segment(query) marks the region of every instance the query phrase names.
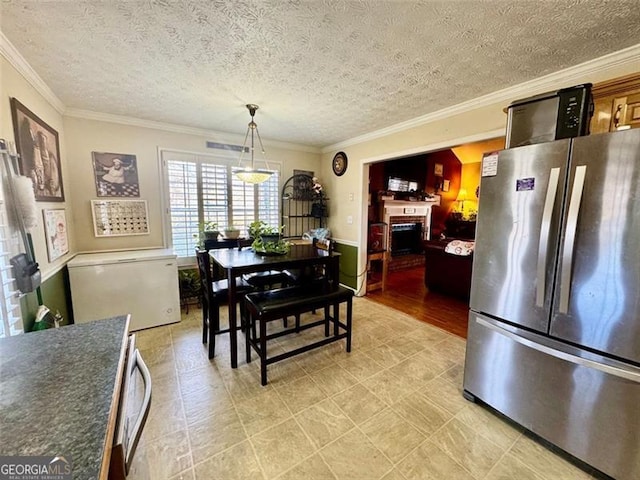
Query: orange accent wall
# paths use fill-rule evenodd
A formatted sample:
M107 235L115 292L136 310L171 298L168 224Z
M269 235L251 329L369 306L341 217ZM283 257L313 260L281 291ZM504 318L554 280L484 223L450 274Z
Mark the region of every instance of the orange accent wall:
M430 153L427 155L427 178L426 182L429 187L427 191L433 192L436 179L434 171L436 163L443 165L443 179L450 181L449 192L444 192L440 190L436 192L440 197L440 206L434 206L432 210L431 224L432 230L431 238L437 238L442 230L444 230L444 222L447 217L454 206L460 187L462 169L460 161L450 148L446 150Z
M470 197L474 198L476 190L480 184L481 166L481 161L484 153L505 149L505 137L498 138L482 142L478 142L455 147L451 149L462 164L462 171L460 188L465 188ZM465 203L465 211L468 207L477 209L477 202L472 200Z

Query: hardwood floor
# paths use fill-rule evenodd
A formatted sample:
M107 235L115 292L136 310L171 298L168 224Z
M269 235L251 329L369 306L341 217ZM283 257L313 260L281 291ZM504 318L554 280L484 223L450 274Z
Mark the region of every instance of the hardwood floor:
M411 269L388 273L385 292L378 290L365 295L371 300L383 304L410 315L420 320L434 325L463 338L467 338L468 312L468 302L432 292L428 292L424 284L424 266Z

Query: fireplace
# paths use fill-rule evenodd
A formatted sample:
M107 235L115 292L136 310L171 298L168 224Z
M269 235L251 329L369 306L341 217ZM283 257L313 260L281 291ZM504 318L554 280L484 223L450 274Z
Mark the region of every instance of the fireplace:
M423 227L422 223L414 222L409 223L395 223L391 225L391 256L398 256L412 254L419 254L422 250L422 235Z
M431 209L433 205L440 205L439 195L424 201L383 200L380 220L388 225L388 235L387 248L389 254L388 270L393 271L416 267L424 264L424 255L420 253L422 249L422 241L430 238Z

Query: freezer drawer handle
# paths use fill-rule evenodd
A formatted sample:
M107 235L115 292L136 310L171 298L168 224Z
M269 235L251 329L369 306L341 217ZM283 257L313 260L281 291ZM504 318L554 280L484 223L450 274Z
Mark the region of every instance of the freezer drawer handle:
M508 338L520 344L556 358L578 365L598 370L604 373L629 380L640 384L640 374L610 365L603 364L592 360L587 359L565 352L537 343L506 330L482 318L476 317L475 321L479 324Z
M562 269L561 274L560 291L559 312L565 314L568 312L571 283L572 269L575 238L581 201L586 174L586 165L581 165L576 167L572 192L568 212L562 258Z
M552 168L550 172L548 185L541 224L541 231L539 241L537 271L537 282L536 305L543 308L544 304L546 285L546 270L550 229L551 225L551 221L555 204L560 171L560 168Z
M151 404L151 399L152 385L150 372L143 359L138 349L135 349L135 368L138 368L143 379L145 387L144 396L140 411L137 416L135 424L132 431L131 440L127 448L125 464L127 474L128 474L144 426L148 416Z

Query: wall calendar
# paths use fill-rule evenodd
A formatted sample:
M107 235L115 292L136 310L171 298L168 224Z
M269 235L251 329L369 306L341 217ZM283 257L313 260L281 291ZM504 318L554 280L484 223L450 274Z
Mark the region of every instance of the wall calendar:
M96 237L139 235L149 234L148 215L147 200L91 200L94 229L94 233Z

